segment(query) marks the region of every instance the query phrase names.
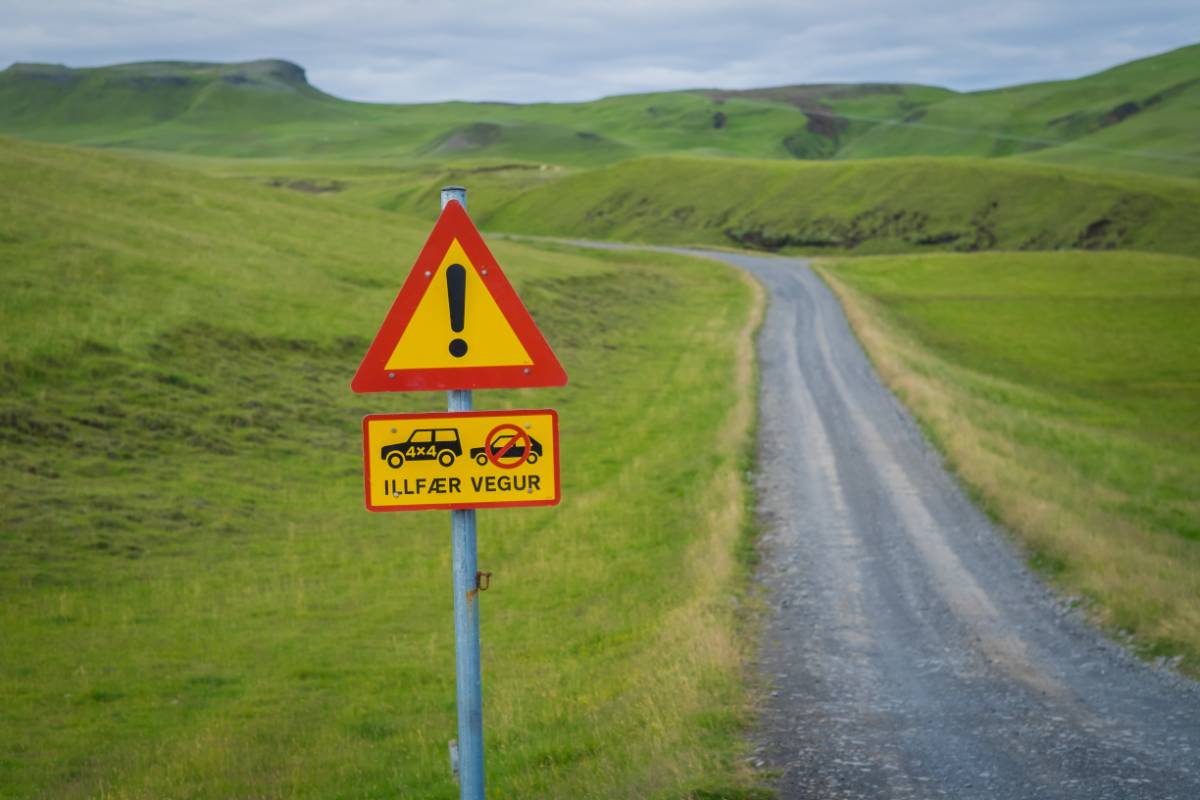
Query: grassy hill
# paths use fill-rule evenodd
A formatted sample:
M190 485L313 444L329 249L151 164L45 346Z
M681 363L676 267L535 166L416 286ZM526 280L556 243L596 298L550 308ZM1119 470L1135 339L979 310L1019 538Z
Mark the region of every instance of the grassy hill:
M520 233L676 243L698 243L805 251L846 250L862 253L933 250L1102 249L1127 248L1186 254L1200 253L1200 191L1193 182L1126 174L1119 175L1010 161L942 158L870 160L856 162L792 163L769 161L706 161L678 158L641 159L577 174L528 190L484 218L490 229Z
M571 166L600 166L635 157L668 154L785 159L849 159L921 155L1019 156L1048 161L1187 176L1200 176L1200 145L1193 134L1200 119L1200 53L1198 44L1078 79L962 94L939 88L891 83L786 86L742 91L706 89L611 97L585 103L556 104L450 103L403 105L354 103L334 98L309 86L300 67L279 60L226 65L162 62L81 69L20 63L0 72L0 132L59 142L221 156L445 161L482 158Z
M1118 66L1077 80L1031 84L955 96L912 112L897 124L884 124L867 131L838 151L839 158L923 155L1026 156L1048 162L1101 165L1172 175L1200 176L1200 137L1193 135L1200 120L1200 44Z
M448 103L417 105L366 104L335 99L308 86L302 69L286 62L267 61L228 65L161 62L78 69L51 65L17 64L0 73L0 131L51 141L226 156L369 157L440 159L482 156L546 163L588 165L608 163L648 153L689 152L698 154L789 158L832 154L844 130L820 117L807 117L804 110L868 107L875 116L891 119L950 92L926 87L893 85L807 87L799 104L759 93L662 93L606 98L589 103L559 104Z
M46 139L118 146L160 143L162 134L154 131L163 127L203 130L227 139L241 131L243 140L253 126L341 120L344 103L309 86L302 68L285 61L269 60L227 65L183 62L151 62L90 69L76 69L44 64L15 64L0 74L0 107L5 131Z
M124 157L0 138L0 540L0 795L20 798L358 796L458 797L445 757L455 726L448 514L368 514L362 504L360 418L366 412L445 409L444 394L358 396L348 382L430 227L395 215L306 195L241 184ZM565 389L476 393L477 408L555 407L561 414L564 499L561 507L480 512L480 567L496 573L481 612L489 782L496 795L519 797L677 796L747 785L738 737L745 706L736 597L743 580L744 487L752 414L750 338L755 291L736 275L709 263L494 242L492 247L570 374Z

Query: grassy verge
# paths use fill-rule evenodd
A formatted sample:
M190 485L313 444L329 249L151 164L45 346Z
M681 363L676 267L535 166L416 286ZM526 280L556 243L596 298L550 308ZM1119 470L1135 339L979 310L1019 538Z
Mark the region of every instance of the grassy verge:
M370 515L362 508L358 424L362 413L443 408L441 395L355 397L347 381L426 233L394 215L93 153L0 141L0 263L0 496L0 797L457 797L445 754L455 730L448 514ZM753 782L739 759L746 708L737 600L746 569L736 556L747 522L744 470L753 414L748 336L761 300L736 273L703 261L493 242L495 251L572 377L564 390L477 393L476 407L549 406L562 414L564 503L558 508L480 512L480 564L496 574L482 602L488 782L495 796L610 798L733 796Z
M991 512L1027 544L1032 562L1063 590L1083 596L1098 619L1115 631L1129 632L1144 655L1181 656L1184 670L1200 675L1200 483L1200 317L1193 313L1200 298L1200 261L1187 258L1120 252L911 256L822 262L818 268L840 297L859 336L886 381L914 411L957 472Z

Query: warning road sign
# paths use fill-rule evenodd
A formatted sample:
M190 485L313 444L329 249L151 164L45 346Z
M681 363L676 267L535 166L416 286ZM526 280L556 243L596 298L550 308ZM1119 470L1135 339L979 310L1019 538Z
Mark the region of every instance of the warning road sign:
M558 425L557 413L551 410L368 415L363 421L366 508L373 511L385 511L555 505L560 501Z
M456 202L448 202L350 385L358 392L538 387L566 384L566 374L462 206Z

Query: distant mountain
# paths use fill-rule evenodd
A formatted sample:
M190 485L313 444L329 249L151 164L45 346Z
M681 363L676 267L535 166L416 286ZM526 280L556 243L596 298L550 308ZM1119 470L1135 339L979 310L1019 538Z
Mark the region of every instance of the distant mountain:
M800 85L748 90L704 89L612 97L585 103L559 104L448 103L413 105L371 104L340 100L310 86L301 67L278 59L234 64L155 62L82 69L36 64L15 64L0 73L0 132L49 141L230 156L375 157L440 160L497 159L584 166L608 164L639 156L676 154L791 159L850 159L916 155L1008 156L1190 176L1200 173L1200 44L1133 62L1084 78L964 94L929 86L883 83Z
M338 101L308 85L303 68L283 60L265 60L234 64L215 64L191 62L149 62L97 68L74 69L58 65L17 63L0 73L0 115L9 129L24 127L34 129L119 123L128 127L158 123L236 105L250 110L256 107L258 116L293 115L308 105Z
M59 142L237 156L381 155L441 159L479 156L585 165L605 164L640 155L676 153L781 158L832 156L846 137L871 126L830 124L825 114L846 107L891 120L954 93L930 87L888 85L789 87L787 99L751 92L671 92L606 98L579 104L446 103L421 105L364 104L337 99L310 87L300 67L280 60L225 65L181 62L153 62L83 69L19 63L0 73L0 132Z

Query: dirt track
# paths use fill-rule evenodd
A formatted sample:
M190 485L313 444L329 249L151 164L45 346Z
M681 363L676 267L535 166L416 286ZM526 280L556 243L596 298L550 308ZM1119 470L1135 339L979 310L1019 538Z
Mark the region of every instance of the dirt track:
M768 290L768 310L758 343L761 374L759 510L764 530L759 578L771 607L758 664L770 692L754 741L763 770L777 774L781 800L924 798L1002 800L1200 800L1200 685L1168 670L1152 668L1102 636L1032 576L1003 534L971 504L905 409L881 383L852 333L837 300L801 259L644 247L710 257L755 275ZM617 250L629 245L575 242Z
M801 260L709 254L757 276L769 290L770 304L761 334L760 509L765 529L761 580L773 605L760 662L772 691L758 735L760 759L779 773L782 798L1150 798L1200 799L1200 688L1193 682L1143 664L1100 636L1032 577L1003 536L963 495L908 414L881 384L849 328L838 302Z

